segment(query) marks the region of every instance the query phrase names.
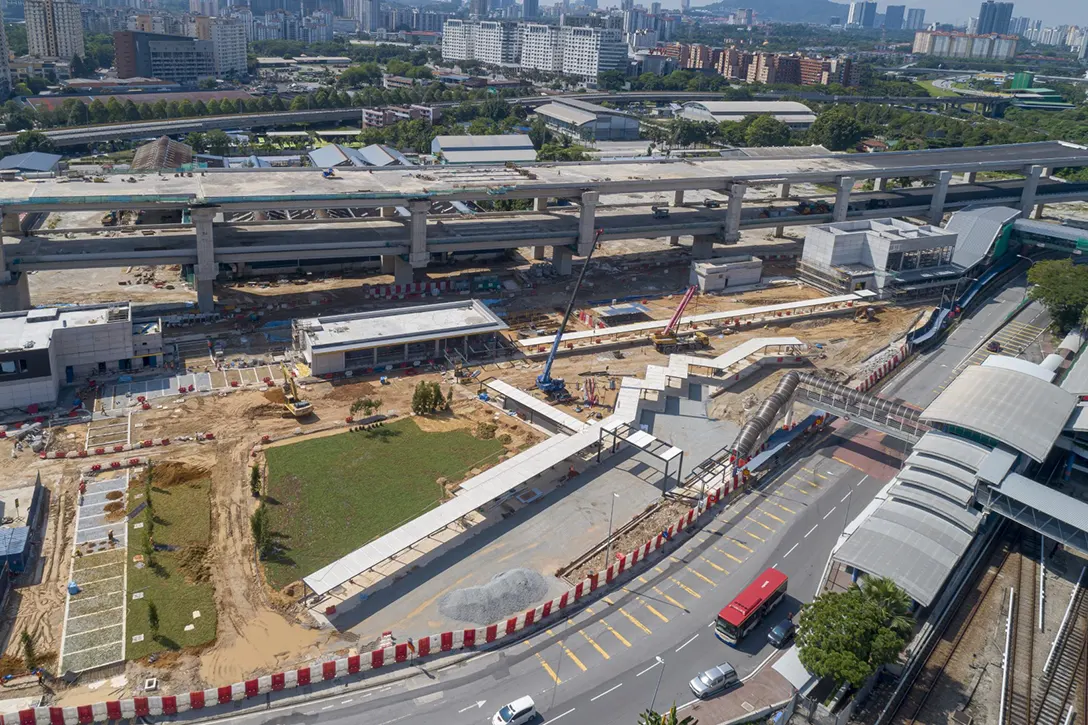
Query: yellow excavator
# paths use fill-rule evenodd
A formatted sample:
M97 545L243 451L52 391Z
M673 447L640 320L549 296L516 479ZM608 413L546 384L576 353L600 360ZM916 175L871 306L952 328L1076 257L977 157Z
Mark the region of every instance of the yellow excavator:
M695 349L701 349L709 347L710 343L709 337L703 332L694 330L680 331L679 324L684 310L692 300L697 290L696 286L692 285L686 292L679 305L666 327L659 333L651 334L651 340L658 352L669 353Z
M286 365L281 363L281 370L285 379L283 386L283 392L285 400L284 405L284 409L289 416L298 419L304 418L313 413L313 406L311 402L302 398L299 393L294 377Z

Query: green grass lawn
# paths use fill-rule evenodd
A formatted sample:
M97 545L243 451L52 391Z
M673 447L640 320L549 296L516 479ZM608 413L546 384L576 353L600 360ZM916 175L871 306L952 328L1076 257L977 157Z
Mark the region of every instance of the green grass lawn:
M271 584L279 589L313 572L439 504L444 493L436 479L460 480L470 468L494 462L504 446L496 440L478 440L467 430L424 432L409 418L370 431L345 433L267 449L266 454L268 473L267 493L270 512L270 525L281 549L265 562L265 570Z
M163 488L153 487L152 498L155 521L152 538L157 547L170 548L155 552L153 567L136 568L132 557L142 554L142 544L149 516L146 508L129 523L129 546L126 644L128 659L136 659L158 651L202 645L216 638L216 609L206 554L210 536L210 480L204 479ZM144 501L137 496L144 491L143 476L134 477L129 492L131 511ZM160 622L157 640L151 636L148 619L148 604L155 602ZM131 640L135 634L144 634L144 641L134 644ZM132 594L143 591L144 599L132 600ZM188 632L183 629L191 623L196 627ZM132 528L138 522L144 522L144 528ZM200 611L200 618L193 619L193 611Z
M925 88L933 97L945 97L958 96L959 94L947 89L935 86L932 81L918 81L918 84Z

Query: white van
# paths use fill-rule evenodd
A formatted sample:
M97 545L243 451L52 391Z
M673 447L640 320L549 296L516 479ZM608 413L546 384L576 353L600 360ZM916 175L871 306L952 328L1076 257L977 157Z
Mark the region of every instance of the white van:
M523 696L501 708L494 716L492 720L492 725L523 725L530 722L536 718L537 714L534 701L528 696Z

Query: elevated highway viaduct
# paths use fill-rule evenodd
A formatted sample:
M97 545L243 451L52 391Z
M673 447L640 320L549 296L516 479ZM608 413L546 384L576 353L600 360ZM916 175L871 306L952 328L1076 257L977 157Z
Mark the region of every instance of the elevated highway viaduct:
M251 262L382 257L383 268L405 283L424 270L435 254L475 252L534 246L540 259L548 245L559 273L569 272L572 257L587 255L597 227L605 230L603 240L692 235L694 256L712 257L715 244L736 244L741 230L910 214L939 224L945 212L976 203L1016 205L1027 215L1038 204L1088 199L1088 185L1049 179L1048 168L1088 165L1088 149L1070 144L1049 143L880 154L831 154L801 158L672 160L606 163L540 164L513 167L406 167L348 170L329 180L315 170L244 170L183 176L146 174L133 185L114 175L104 183L68 182L58 179L12 182L0 186L0 210L6 243L0 248L7 289L0 289L0 302L6 309L29 304L24 271L143 264L192 264L201 311L214 310L213 285L222 264L239 265ZM23 236L18 215L63 210L118 210L181 210L185 224L103 238L75 230L58 229L32 237ZM779 197L790 197L790 185L801 182L828 184L835 189L830 213L801 215L792 207L743 200L749 187L775 186ZM432 215L435 202L499 200L535 199L533 212L466 215ZM674 207L667 219L653 218L646 207L601 203L601 196L657 192ZM314 209L317 219L308 223L259 221L270 210ZM1023 177L979 184L974 175L983 170L1015 171ZM928 186L886 190L887 178L926 179ZM703 208L697 192L709 191L726 197L720 208ZM363 218L333 219L328 212L341 208L374 215ZM872 178L876 191L854 194L855 183ZM249 213L253 222L227 221L240 213ZM965 183L950 184L954 172L962 173Z

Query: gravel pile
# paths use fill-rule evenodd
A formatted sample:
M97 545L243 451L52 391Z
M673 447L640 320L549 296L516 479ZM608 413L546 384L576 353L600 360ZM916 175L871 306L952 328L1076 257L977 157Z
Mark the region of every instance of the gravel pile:
M544 597L548 590L548 585L543 576L532 570L518 568L497 574L491 581L484 585L455 590L444 595L438 602L439 611L444 616L461 621L482 625L490 624L526 610Z

